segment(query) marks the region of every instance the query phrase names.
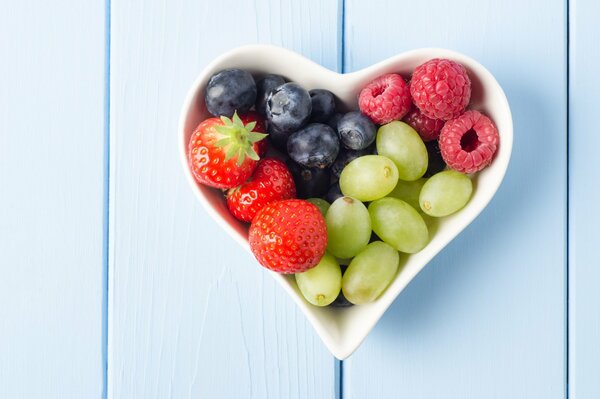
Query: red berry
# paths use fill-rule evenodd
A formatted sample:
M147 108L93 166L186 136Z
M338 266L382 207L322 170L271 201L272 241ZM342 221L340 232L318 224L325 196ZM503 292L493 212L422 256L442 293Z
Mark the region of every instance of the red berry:
M291 199L271 203L265 206L253 219L249 232L249 244L254 255L261 265L271 270L282 273L298 273L303 272L315 266L324 255L327 244L327 234L325 220L316 206L304 200Z
M493 158L499 144L499 137L497 129L493 122L486 116L477 111L469 110L457 118L446 122L441 132L439 139L439 146L443 159L449 167L463 173L473 173L481 170L490 164Z
M441 130L444 125L444 121L439 119L432 119L424 115L418 108L414 107L402 120L415 129L424 142L432 141L438 138Z
M402 76L398 74L390 73L379 77L375 79L362 89L359 95L359 107L362 113L368 116L377 124L385 124L395 120L400 120L409 110L411 106L410 90Z
M295 185L291 174L284 162L276 159L264 159L259 162L250 180L239 187L229 190L227 197L227 204L230 211L236 218L242 221L249 222L253 219L257 212L267 204L274 201L295 198L296 194Z
M245 124L239 116L235 113L232 119L223 116L219 118L209 118L200 123L191 136L188 147L188 160L194 176L199 183L218 188L224 189L236 187L246 181L252 174L257 164L259 147L258 143L267 136L261 132L254 131L259 122L254 120Z
M415 104L428 118L447 120L458 117L465 109L469 102L471 94L471 82L464 67L460 64L447 59L432 59L419 66L414 70L410 86L410 93Z

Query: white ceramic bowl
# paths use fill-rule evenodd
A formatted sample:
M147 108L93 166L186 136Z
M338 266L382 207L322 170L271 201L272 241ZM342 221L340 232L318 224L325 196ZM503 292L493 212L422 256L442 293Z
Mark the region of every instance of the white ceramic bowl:
M433 232L430 243L419 253L401 258L403 263L397 276L382 296L372 303L348 308L320 308L307 303L300 293L293 277L270 272L297 304L306 316L330 351L339 359L344 359L353 353L394 300L422 268L472 221L476 218L491 200L501 183L509 163L513 139L513 131L511 113L505 94L493 75L476 61L462 54L444 49L426 48L405 52L362 70L347 74L340 74L329 70L292 51L269 45L249 45L232 50L220 56L204 68L190 89L182 109L179 124L179 144L181 161L187 180L199 201L220 226L230 234L241 246L250 251L247 239L247 226L237 220L229 213L220 191L197 184L189 168L187 158L187 147L190 135L198 124L209 116L204 104L204 89L211 75L225 68L236 67L248 70L256 76L268 73L280 74L308 89L319 88L331 90L348 109L357 109L357 96L361 88L374 78L384 73L397 72L408 78L415 67L431 58L446 58L454 60L465 66L472 81L472 91L471 108L483 111L496 123L500 136L500 146L493 163L474 178L474 194L467 206L459 212L440 221L437 231ZM256 262L256 273L266 271Z

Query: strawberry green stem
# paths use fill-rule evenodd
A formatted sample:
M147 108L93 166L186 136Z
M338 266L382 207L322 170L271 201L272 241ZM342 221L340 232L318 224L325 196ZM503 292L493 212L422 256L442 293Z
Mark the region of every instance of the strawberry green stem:
M256 122L249 122L246 126L235 112L231 119L225 116L220 117L223 125L214 127L221 136L221 138L215 142L215 146L225 148L225 161L226 161L236 156L238 165L242 164L246 157L255 160L259 160L259 157L253 147L255 143L265 138L267 134L252 131L256 126Z

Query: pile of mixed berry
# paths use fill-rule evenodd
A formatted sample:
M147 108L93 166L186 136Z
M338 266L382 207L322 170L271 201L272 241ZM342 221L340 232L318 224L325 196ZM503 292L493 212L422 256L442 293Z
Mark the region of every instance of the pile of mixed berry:
M213 75L207 85L204 99L206 108L214 117L202 121L192 134L189 144L189 164L197 182L222 190L229 210L238 220L250 223L248 240L252 251L261 265L279 273L294 273L299 288L307 301L318 306L347 306L372 302L382 294L397 274L400 262L399 252L413 254L427 246L432 217L443 217L455 213L467 204L473 191L470 175L481 170L491 163L499 144L499 135L493 122L479 111L466 109L471 98L471 81L464 66L448 59L432 59L417 67L407 83L404 76L392 73L378 77L363 88L358 97L359 110L340 110L334 93L322 89L308 90L277 75L268 75L256 80L247 70L227 69Z

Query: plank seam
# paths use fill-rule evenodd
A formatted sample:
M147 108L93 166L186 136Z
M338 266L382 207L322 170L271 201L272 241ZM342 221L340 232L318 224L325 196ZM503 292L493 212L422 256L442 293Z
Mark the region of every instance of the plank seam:
M102 398L108 399L108 392L109 354L108 348L109 322L109 279L110 275L109 258L110 234L110 174L111 170L110 165L110 73L111 59L110 55L111 47L111 0L105 0L105 32L104 81L104 133L105 137L104 144L104 175L103 237L103 255L102 310L103 314L102 327L102 342L103 382Z
M335 361L335 374L334 374L336 378L335 395L337 399L343 399L344 395L343 382L343 374L344 366L343 368L344 361L342 360L334 359Z
M346 55L345 50L346 32L345 34L346 26L345 20L346 18L346 0L340 0L341 7L340 16L341 23L340 42L340 69L341 73L346 73L345 62Z
M570 173L571 171L570 158L570 63L571 59L570 54L570 0L566 0L566 95L566 163L567 167L566 180L566 229L565 240L566 244L565 248L566 256L565 297L566 295L565 316L565 398L569 399L570 367L570 274L570 234L571 230L570 225Z

